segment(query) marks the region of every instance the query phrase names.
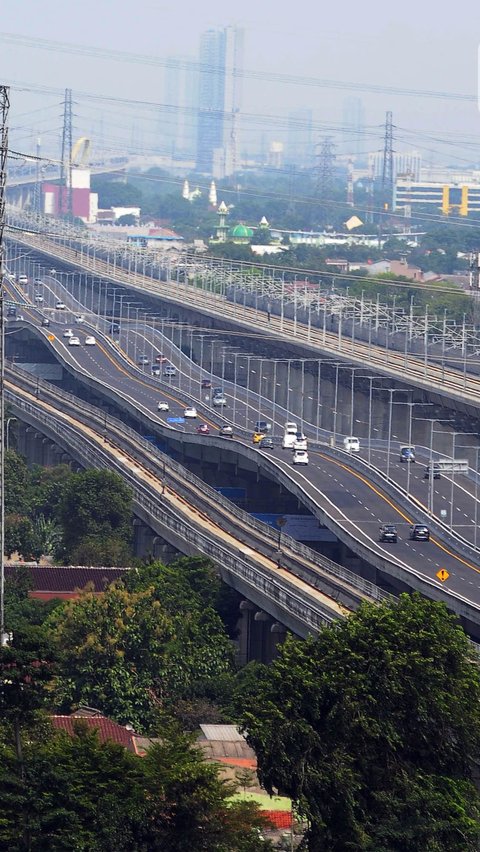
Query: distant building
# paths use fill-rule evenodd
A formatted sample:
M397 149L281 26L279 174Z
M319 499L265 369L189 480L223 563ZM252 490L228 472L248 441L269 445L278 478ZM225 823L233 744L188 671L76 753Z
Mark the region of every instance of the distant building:
M445 215L451 215L468 216L471 212L480 212L480 183L444 184L435 182L400 180L396 181L394 192L394 209L406 213L419 206L427 205L441 212Z
M364 130L365 132L365 116L363 102L358 96L350 96L343 99L342 120L342 132L343 138L342 153L357 158L365 151Z
M296 166L300 168L312 167L313 161L312 114L312 109L298 109L288 113L287 140L284 160L286 166Z
M243 62L243 31L232 26L222 30L210 29L202 34L200 44L200 58L199 77L196 168L199 171L220 179L231 174L236 170L238 154L238 114L240 109L241 91L240 85Z
M179 160L189 160L195 157L197 130L197 115L199 76L197 64L187 57L168 57L164 81L164 104L160 110L158 132L158 153L170 157L172 161Z
M374 276L382 274L391 274L397 277L405 277L421 283L424 279L422 271L419 267L409 265L406 260L382 260L368 265L366 268L368 276Z
M420 179L421 162L422 162L420 153L416 151L408 152L394 152L393 157L393 164L394 180L398 177L408 175L411 180L416 181ZM383 166L384 155L382 151L368 153L368 164L370 176L374 178L382 178Z
M46 215L58 216L65 215L71 212L72 216L79 218L86 223L96 222L98 207L98 194L91 191L90 186L90 170L86 168L72 168L71 175L71 186L63 186L58 183L44 182L41 187L42 201L42 212Z

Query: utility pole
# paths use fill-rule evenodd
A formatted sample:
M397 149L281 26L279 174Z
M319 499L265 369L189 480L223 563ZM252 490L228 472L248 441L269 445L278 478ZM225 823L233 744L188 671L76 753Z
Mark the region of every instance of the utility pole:
M5 517L5 475L4 454L5 448L4 387L4 348L5 344L4 313L4 238L6 199L6 181L8 146L9 87L0 86L0 116L1 120L0 137L0 645L4 646L7 642L8 636L5 630L5 613L4 602L5 582L4 559Z
M65 89L63 123L61 157L60 186L60 194L59 213L72 217L73 212L72 179L72 89Z

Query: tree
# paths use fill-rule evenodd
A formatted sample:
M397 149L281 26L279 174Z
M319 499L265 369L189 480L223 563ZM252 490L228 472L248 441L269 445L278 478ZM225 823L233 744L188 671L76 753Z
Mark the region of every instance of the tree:
M147 788L154 807L152 826L154 830L148 847L151 852L192 852L252 852L272 847L262 840L255 829L265 826L265 821L255 804L230 802L234 787L219 780L217 768L204 761L201 751L193 746L193 737L182 733L174 728L169 730L159 743L153 744L144 760L147 780Z
M5 453L5 513L27 514L30 508L30 489L29 472L25 460L13 450L7 450Z
M73 474L66 484L63 496L58 509L59 519L63 528L63 543L66 558L70 560L84 540L115 539L124 546L130 545L132 536L132 500L131 491L118 474L107 470L88 470L81 473Z
M5 552L9 559L15 551L25 559L30 559L35 551L36 540L34 527L30 518L18 514L10 513L5 518Z
M398 602L364 606L345 621L323 630L317 639L285 642L279 657L247 700L244 719L250 742L257 752L260 777L269 792L276 788L292 797L309 822L308 847L313 852L345 849L390 852L432 850L477 850L480 825L480 799L473 782L473 765L478 762L480 746L480 682L478 668L466 636L443 605L415 596L402 595Z

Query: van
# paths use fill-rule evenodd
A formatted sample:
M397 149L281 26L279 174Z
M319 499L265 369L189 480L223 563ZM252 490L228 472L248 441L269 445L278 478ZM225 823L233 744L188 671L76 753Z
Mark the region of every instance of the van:
M353 436L345 437L343 442L345 451L350 452L359 452L360 448L360 443L358 438Z
M284 428L284 435L282 441L282 449L293 449L297 440L298 427L295 422L286 422Z

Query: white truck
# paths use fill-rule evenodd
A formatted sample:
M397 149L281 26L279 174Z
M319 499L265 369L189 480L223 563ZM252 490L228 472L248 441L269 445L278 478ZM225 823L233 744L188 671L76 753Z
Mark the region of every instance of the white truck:
M293 449L297 439L297 435L298 429L297 423L289 421L285 423L284 428L284 435L282 441L282 449Z

